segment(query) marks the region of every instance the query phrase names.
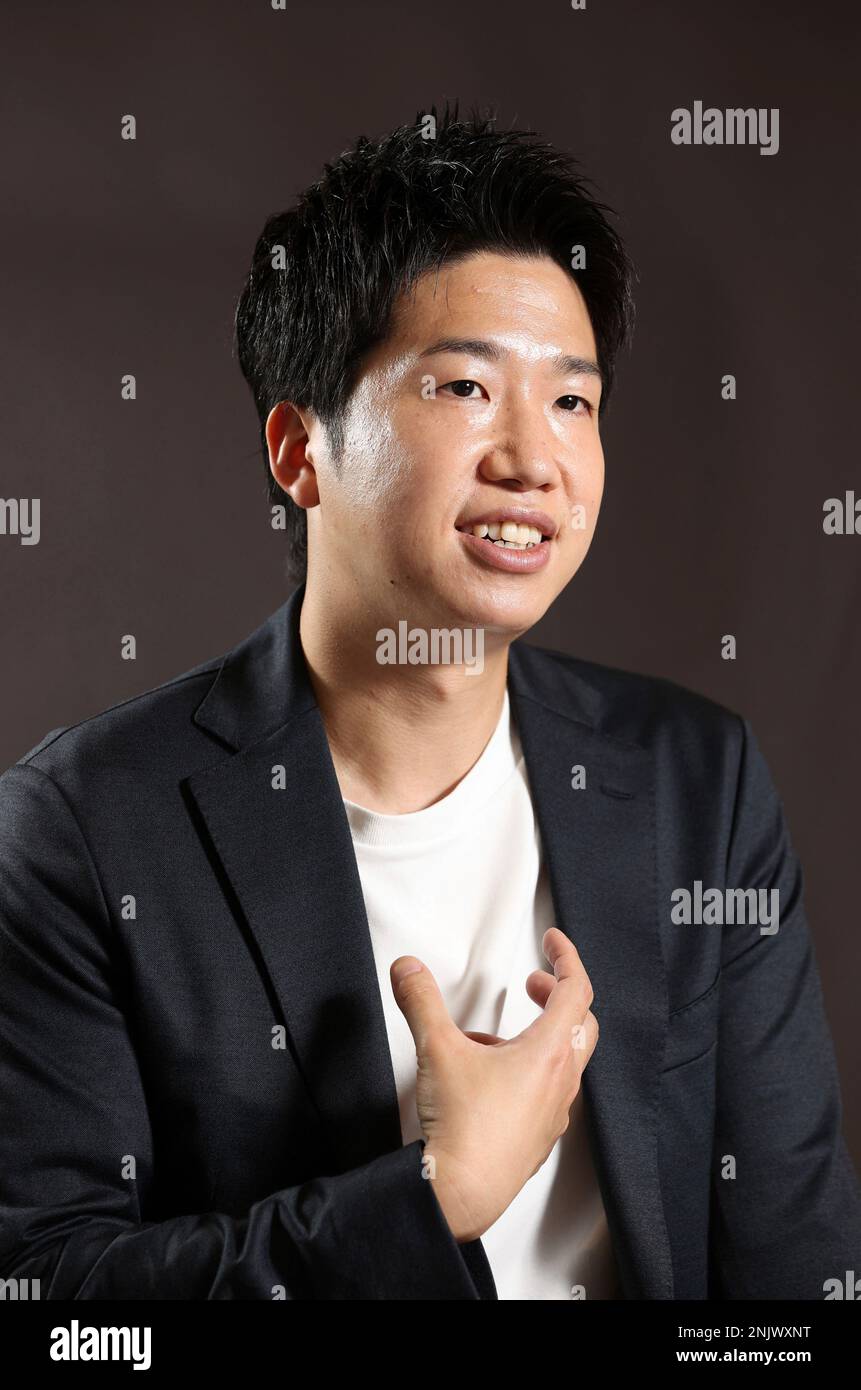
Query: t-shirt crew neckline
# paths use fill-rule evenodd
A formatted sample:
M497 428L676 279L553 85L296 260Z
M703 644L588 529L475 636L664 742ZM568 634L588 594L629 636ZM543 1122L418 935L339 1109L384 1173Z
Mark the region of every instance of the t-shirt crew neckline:
M509 697L506 687L500 716L494 731L477 761L451 792L430 806L414 812L399 814L382 814L345 799L344 805L354 843L366 848L405 848L452 837L460 832L468 820L498 792L518 768L522 755L515 723L511 716Z

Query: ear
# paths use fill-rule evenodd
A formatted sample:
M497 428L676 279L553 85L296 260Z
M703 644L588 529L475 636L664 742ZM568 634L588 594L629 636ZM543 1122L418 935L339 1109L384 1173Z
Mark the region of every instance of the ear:
M318 505L320 501L315 468L310 452L308 431L302 415L290 402L284 401L275 405L268 415L265 428L270 470L281 488L299 506L304 509Z

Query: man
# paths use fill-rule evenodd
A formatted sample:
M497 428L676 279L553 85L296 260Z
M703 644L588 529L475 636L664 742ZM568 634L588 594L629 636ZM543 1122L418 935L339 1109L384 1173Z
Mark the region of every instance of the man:
M746 720L680 687L531 647L521 640L578 571L593 537L604 482L599 423L631 320L631 268L617 236L568 161L533 137L447 112L345 153L291 211L266 223L237 313L238 356L259 410L276 518L284 516L298 586L289 601L230 654L72 728L55 731L1 778L2 1050L1 1275L38 1279L47 1298L817 1299L861 1257L858 1186L841 1133L838 1079L802 902L801 877L774 785ZM685 893L700 919L684 921Z

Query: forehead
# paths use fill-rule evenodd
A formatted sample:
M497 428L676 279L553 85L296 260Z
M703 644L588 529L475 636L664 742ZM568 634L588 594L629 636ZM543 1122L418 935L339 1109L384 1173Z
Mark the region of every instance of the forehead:
M517 342L554 350L596 356L595 340L585 301L572 276L546 256L523 257L494 252L479 252L423 274L410 290L397 296L388 341L392 353L421 352L433 338L446 335L496 337L516 350Z

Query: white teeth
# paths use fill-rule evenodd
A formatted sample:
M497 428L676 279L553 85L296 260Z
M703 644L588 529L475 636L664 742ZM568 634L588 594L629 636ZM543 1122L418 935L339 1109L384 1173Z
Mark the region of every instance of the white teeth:
M541 543L542 535L540 529L530 525L521 525L511 521L497 522L489 524L481 522L472 525L470 533L479 538L486 538L498 545L521 549L530 548Z

